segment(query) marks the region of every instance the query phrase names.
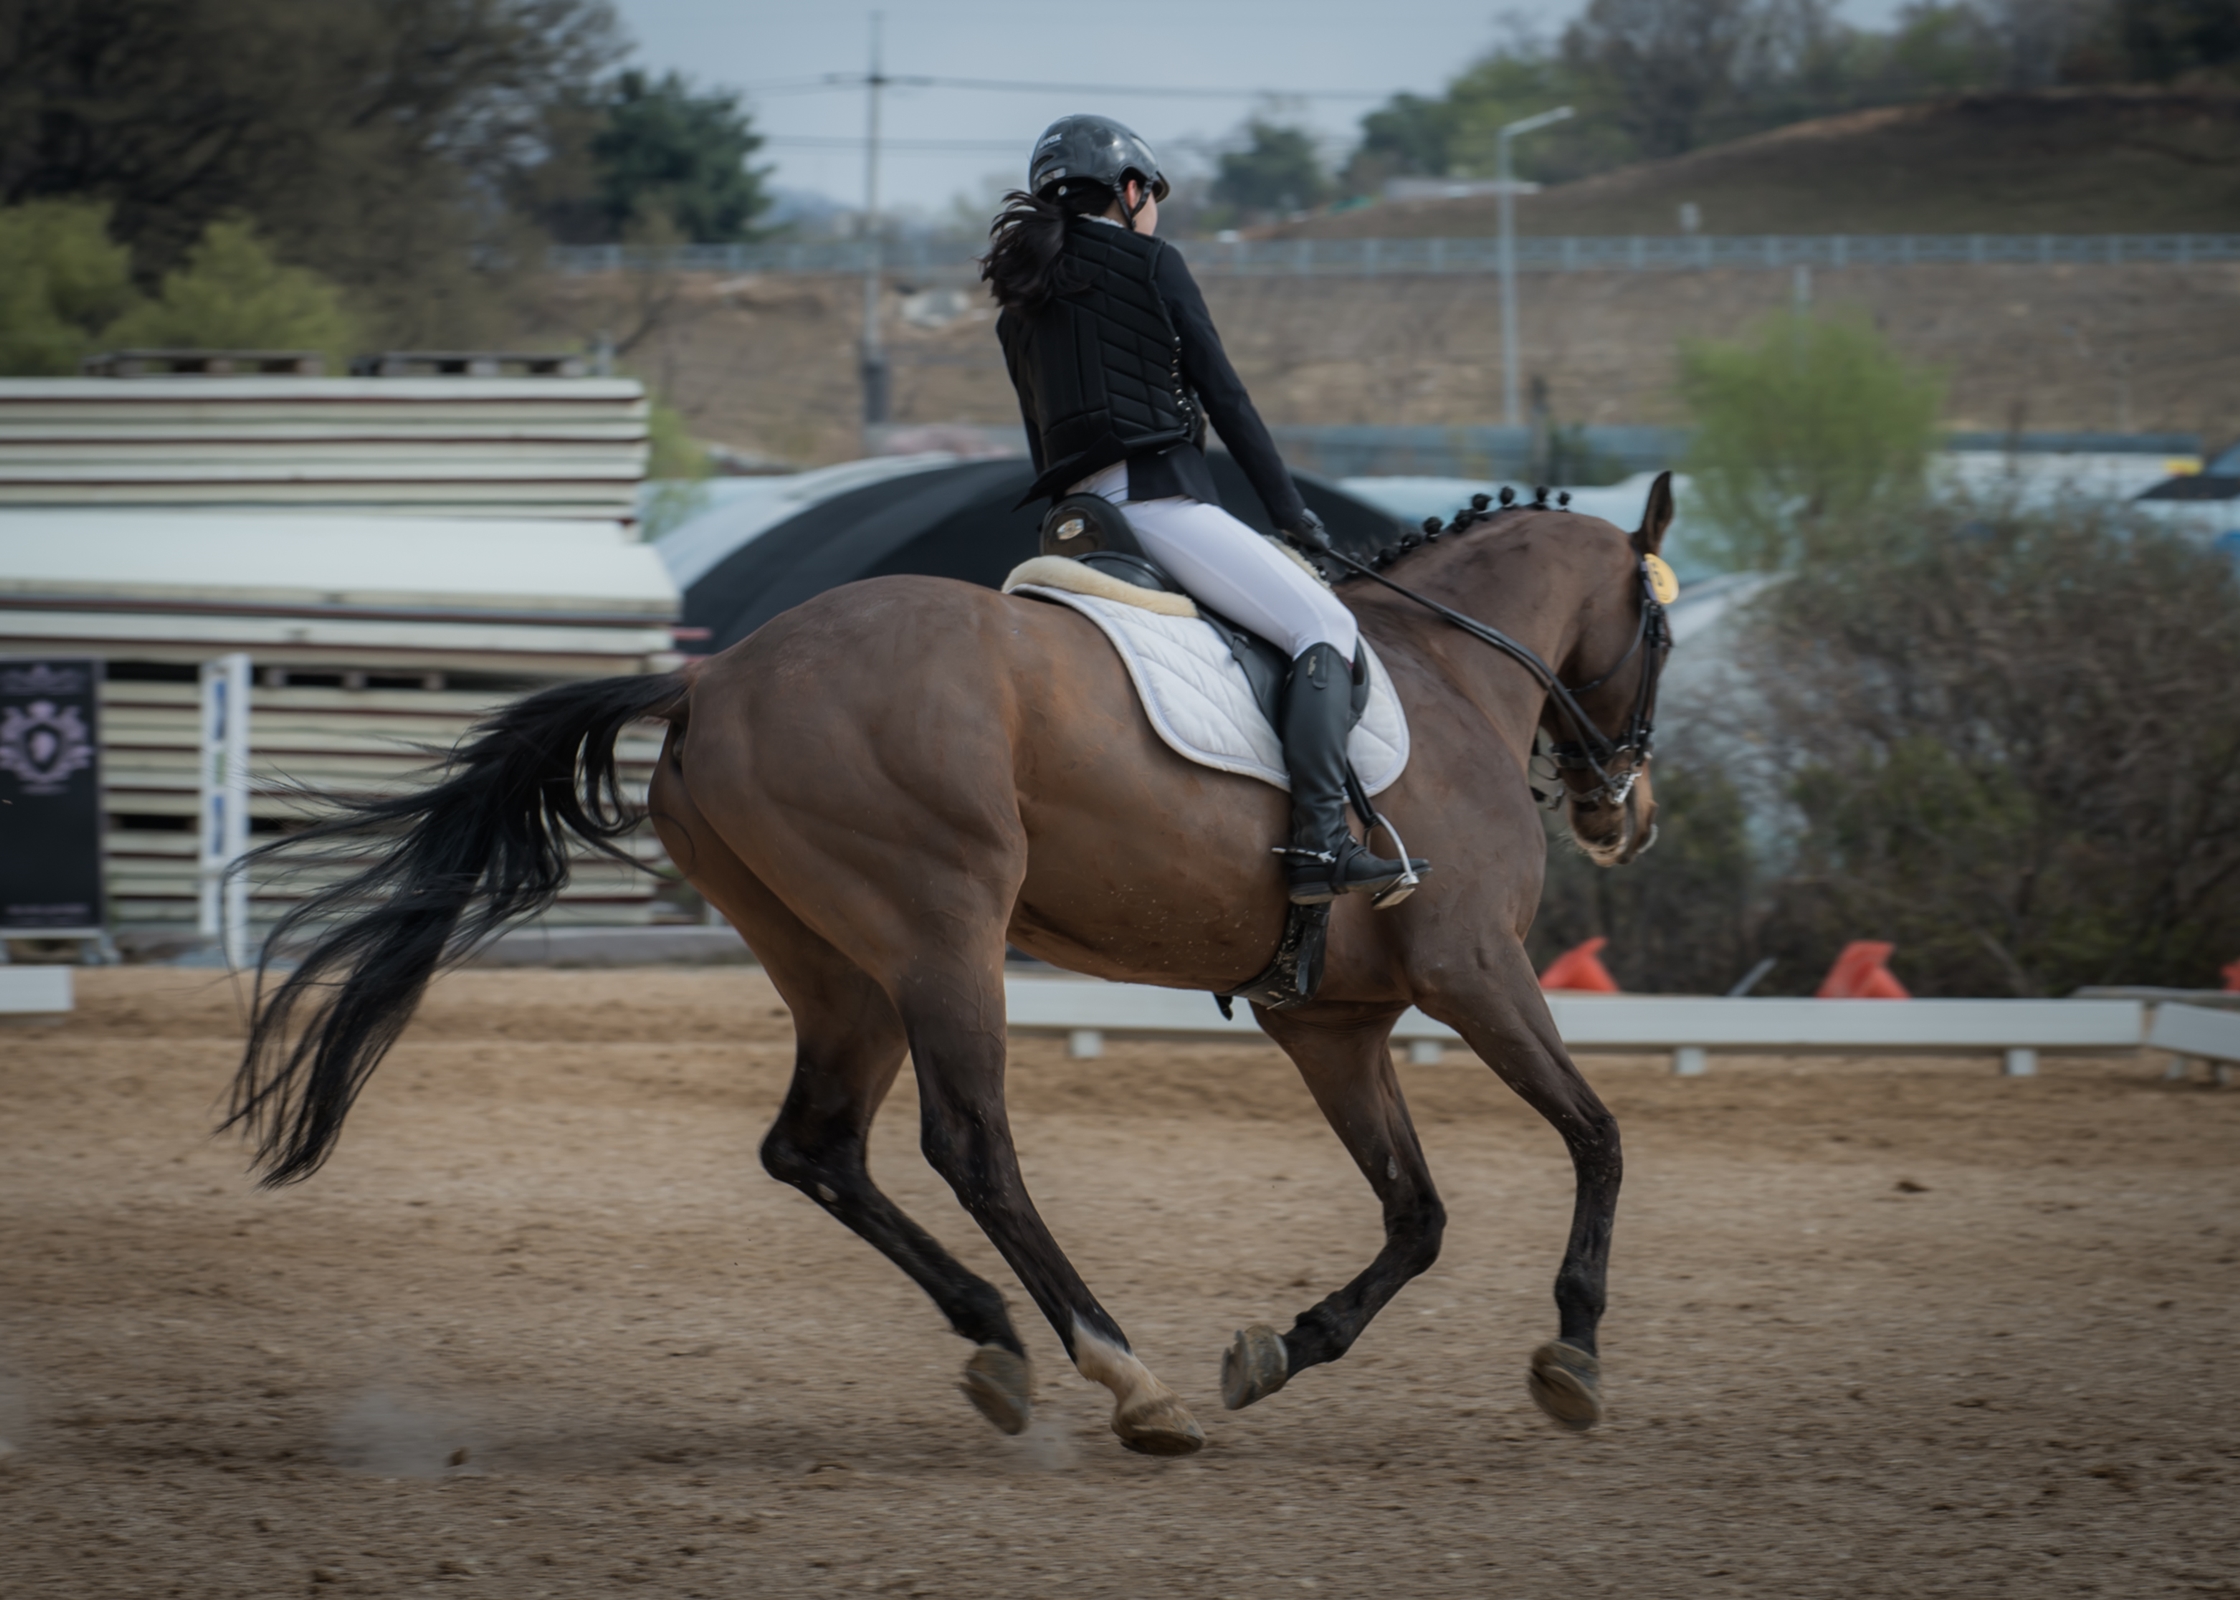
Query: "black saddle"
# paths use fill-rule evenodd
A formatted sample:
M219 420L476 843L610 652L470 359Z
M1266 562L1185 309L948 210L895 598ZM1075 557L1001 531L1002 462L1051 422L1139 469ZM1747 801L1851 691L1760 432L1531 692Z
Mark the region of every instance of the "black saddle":
M1153 591L1186 594L1181 584L1149 557L1120 507L1098 496L1082 494L1066 496L1054 504L1042 522L1040 553L1073 559L1118 580ZM1202 619L1220 635L1245 674L1259 708L1280 734L1280 701L1293 664L1281 648L1211 610L1202 600L1194 600ZM1356 659L1351 716L1357 723L1367 704L1368 686L1364 660Z

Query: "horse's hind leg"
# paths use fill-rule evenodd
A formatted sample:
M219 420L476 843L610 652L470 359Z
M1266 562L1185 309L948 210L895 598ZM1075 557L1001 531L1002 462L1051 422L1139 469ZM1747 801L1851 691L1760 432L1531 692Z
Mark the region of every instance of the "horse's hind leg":
M1487 965L1457 961L1439 969L1442 982L1417 1002L1426 1013L1456 1029L1475 1053L1555 1128L1569 1149L1575 1172L1575 1205L1568 1241L1554 1289L1560 1324L1557 1339L1538 1347L1531 1360L1527 1387L1542 1410L1560 1425L1579 1432L1594 1426L1603 1416L1597 1336L1605 1305L1608 1261L1623 1170L1617 1123L1566 1052L1523 946L1511 940Z
M1055 1328L1078 1370L1114 1393L1113 1430L1130 1449L1157 1455L1187 1454L1202 1447L1206 1436L1177 1396L1136 1357L1118 1324L1097 1302L1039 1217L1019 1170L1002 1094L1006 1048L1000 923L980 961L953 949L927 952L898 973L895 984L920 1085L924 1153L1005 1258Z
M1237 1410L1273 1393L1303 1369L1339 1359L1405 1283L1432 1266L1439 1252L1445 1217L1399 1087L1387 1043L1394 1017L1389 1014L1341 1026L1324 1026L1281 1012L1261 1012L1261 1023L1293 1060L1325 1116L1372 1187L1383 1208L1385 1243L1373 1262L1353 1280L1299 1316L1285 1335L1262 1323L1239 1332L1221 1364L1223 1401Z
M792 1012L797 1039L794 1075L781 1110L760 1151L769 1173L801 1190L894 1262L927 1293L957 1333L980 1347L966 1365L963 1392L990 1422L1006 1433L1022 1433L1031 1419L1031 1378L1022 1346L998 1289L967 1269L877 1187L867 1169L869 1128L904 1059L907 1044L901 1021L883 989L783 906L710 831L681 793L659 794L658 824L672 861L690 862L689 879L745 935Z

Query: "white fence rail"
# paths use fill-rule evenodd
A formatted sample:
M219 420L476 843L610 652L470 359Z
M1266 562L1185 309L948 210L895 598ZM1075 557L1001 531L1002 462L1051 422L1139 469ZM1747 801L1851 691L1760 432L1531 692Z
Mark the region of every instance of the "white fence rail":
M2032 1076L2040 1053L2105 1053L2138 1049L2145 1037L2145 1006L2136 1000L2000 999L1858 1001L1770 998L1549 995L1550 1010L1567 1045L1576 1051L1670 1052L1679 1075L1704 1073L1711 1053L1994 1053L2009 1076ZM1067 1035L1072 1055L1099 1055L1105 1035L1223 1036L1260 1034L1247 1006L1224 1020L1210 996L1196 992L1077 979L1014 975L1007 980L1008 1021L1013 1029ZM1445 1046L1460 1039L1453 1029L1411 1008L1393 1030L1414 1063L1436 1062ZM2240 1033L2240 1017L2227 1022Z
M23 965L0 965L0 1018L32 1018L69 1013L74 1007L73 970L67 966Z
M1517 266L1528 271L1674 271L1718 268L1873 267L1925 265L2180 265L2240 261L2240 234L2028 234L1900 235L1626 236L1527 237L1516 240ZM1213 276L1347 276L1483 274L1498 271L1498 240L1492 237L1426 238L1176 240L1196 274ZM547 264L560 272L859 273L865 268L864 244L854 240L649 246L621 245L553 246ZM918 275L967 273L985 244L976 241L915 239L884 242L881 263L888 272Z
M2189 1061L2198 1057L2210 1063L2217 1084L2229 1083L2240 1060L2240 1012L2181 1003L2165 1003L2158 1005L2146 1041L2149 1047L2172 1052L2166 1077L2176 1080L2189 1076Z

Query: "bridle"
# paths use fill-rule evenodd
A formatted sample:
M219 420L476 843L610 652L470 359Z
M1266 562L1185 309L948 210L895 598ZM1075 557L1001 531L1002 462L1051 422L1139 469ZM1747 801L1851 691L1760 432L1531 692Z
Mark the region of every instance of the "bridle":
M1665 605L1656 595L1646 556L1637 553L1636 573L1641 603L1635 636L1625 653L1602 675L1583 685L1568 686L1537 653L1504 633L1388 579L1372 565L1335 548L1317 552L1403 596L1516 661L1535 679L1575 736L1549 744L1547 755L1559 773L1586 772L1594 779L1591 789L1565 784L1552 795L1533 787L1535 801L1551 807L1567 795L1575 805L1591 809L1625 805L1651 754L1656 689L1673 641ZM1604 734L1583 709L1578 698L1606 684L1643 651L1647 655L1626 724L1616 739ZM1404 538L1403 550L1418 542Z

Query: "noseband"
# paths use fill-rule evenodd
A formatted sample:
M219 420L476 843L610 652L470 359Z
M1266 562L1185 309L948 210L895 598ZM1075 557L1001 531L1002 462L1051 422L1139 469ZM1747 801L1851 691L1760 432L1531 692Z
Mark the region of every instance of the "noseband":
M1550 796L1533 787L1535 801L1553 806L1566 791L1575 805L1593 809L1624 804L1649 759L1653 735L1653 710L1658 682L1673 639L1664 603L1656 597L1646 558L1637 553L1636 570L1641 602L1636 634L1624 655L1602 675L1573 689L1537 653L1504 633L1388 579L1372 566L1340 550L1316 551L1416 603L1519 663L1540 685L1570 727L1574 738L1550 744L1549 757L1560 773L1585 772L1594 780L1591 789L1564 784L1564 790ZM1644 650L1647 656L1626 725L1615 740L1601 732L1577 699L1604 685Z

